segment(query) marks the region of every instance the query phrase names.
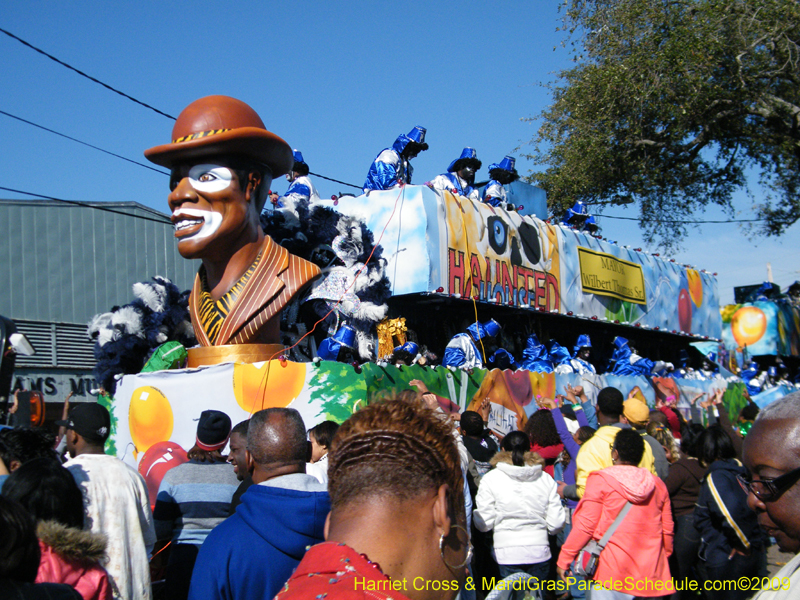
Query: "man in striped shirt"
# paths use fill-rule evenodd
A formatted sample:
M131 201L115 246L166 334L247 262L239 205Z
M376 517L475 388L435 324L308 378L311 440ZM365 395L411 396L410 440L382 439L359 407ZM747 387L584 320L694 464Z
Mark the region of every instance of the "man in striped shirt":
M166 576L166 596L177 600L187 598L193 567L199 550L209 533L227 517L231 500L239 484L236 474L221 452L227 443L231 432L231 420L224 412L208 410L202 413L198 425L196 443L188 453L189 461L173 468L166 473L160 485L154 512L154 518L157 537L160 541L172 541Z

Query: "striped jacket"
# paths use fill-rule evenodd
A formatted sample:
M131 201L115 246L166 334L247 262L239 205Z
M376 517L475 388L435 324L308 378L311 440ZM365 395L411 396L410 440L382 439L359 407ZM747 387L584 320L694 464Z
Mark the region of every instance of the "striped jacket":
M169 540L178 543L201 545L209 533L228 516L231 500L240 483L233 471L233 467L226 462L208 463L192 461L171 468L165 475L160 485L153 515L158 540Z
M232 289L215 302L210 296L205 278L205 269L201 265L189 299L189 309L196 337L201 346L217 346L231 344L264 343L279 343L280 311L295 295L320 274L320 269L314 264L292 254L272 240L269 236L265 236L263 246L258 258Z

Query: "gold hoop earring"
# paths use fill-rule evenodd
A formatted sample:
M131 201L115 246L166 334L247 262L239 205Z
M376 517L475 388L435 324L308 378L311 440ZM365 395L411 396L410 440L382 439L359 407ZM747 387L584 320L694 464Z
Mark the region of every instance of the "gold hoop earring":
M457 565L452 565L448 563L444 556L444 542L446 535L444 533L440 534L439 545L440 555L445 566L454 571L465 567L471 561L473 554L473 545L468 541L468 549L466 557L464 561ZM469 535L466 529L460 525L452 525L451 530L455 528L463 530L468 540L469 540Z

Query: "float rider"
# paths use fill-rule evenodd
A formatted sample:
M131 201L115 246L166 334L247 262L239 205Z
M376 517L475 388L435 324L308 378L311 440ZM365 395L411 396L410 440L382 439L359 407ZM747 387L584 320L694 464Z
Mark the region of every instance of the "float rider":
M365 193L375 190L388 190L399 185L410 184L413 172L410 160L414 158L422 151L428 150L429 146L425 141L426 129L417 125L406 135L398 136L391 148L387 148L380 152L370 167L363 189Z
M475 201L480 201L479 191L473 187L476 173L480 168L482 164L478 158L475 149L466 146L458 158L452 161L448 167L447 172L436 177L429 184L432 189L439 191L448 190L455 194L469 198Z

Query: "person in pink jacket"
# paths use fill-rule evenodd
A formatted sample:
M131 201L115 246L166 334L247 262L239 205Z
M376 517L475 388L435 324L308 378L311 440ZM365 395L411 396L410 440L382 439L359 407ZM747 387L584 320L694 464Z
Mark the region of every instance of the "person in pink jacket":
M84 600L112 600L113 592L108 574L102 565L106 558L106 540L104 536L82 529L84 520L83 496L72 475L54 458L38 458L26 462L7 479L2 488L3 496L17 502L37 520L37 535L39 539L40 561L35 582L67 584L73 587Z
M662 481L647 470L637 467L644 451L644 441L636 431L623 429L617 434L612 451L613 466L591 473L587 481L586 491L573 516L572 530L561 550L557 564L559 576L566 580L571 564L583 547L592 539L599 541L628 501L632 507L601 553L589 596L591 600L650 598L666 597L674 592L667 560L673 548L673 522L667 488Z

